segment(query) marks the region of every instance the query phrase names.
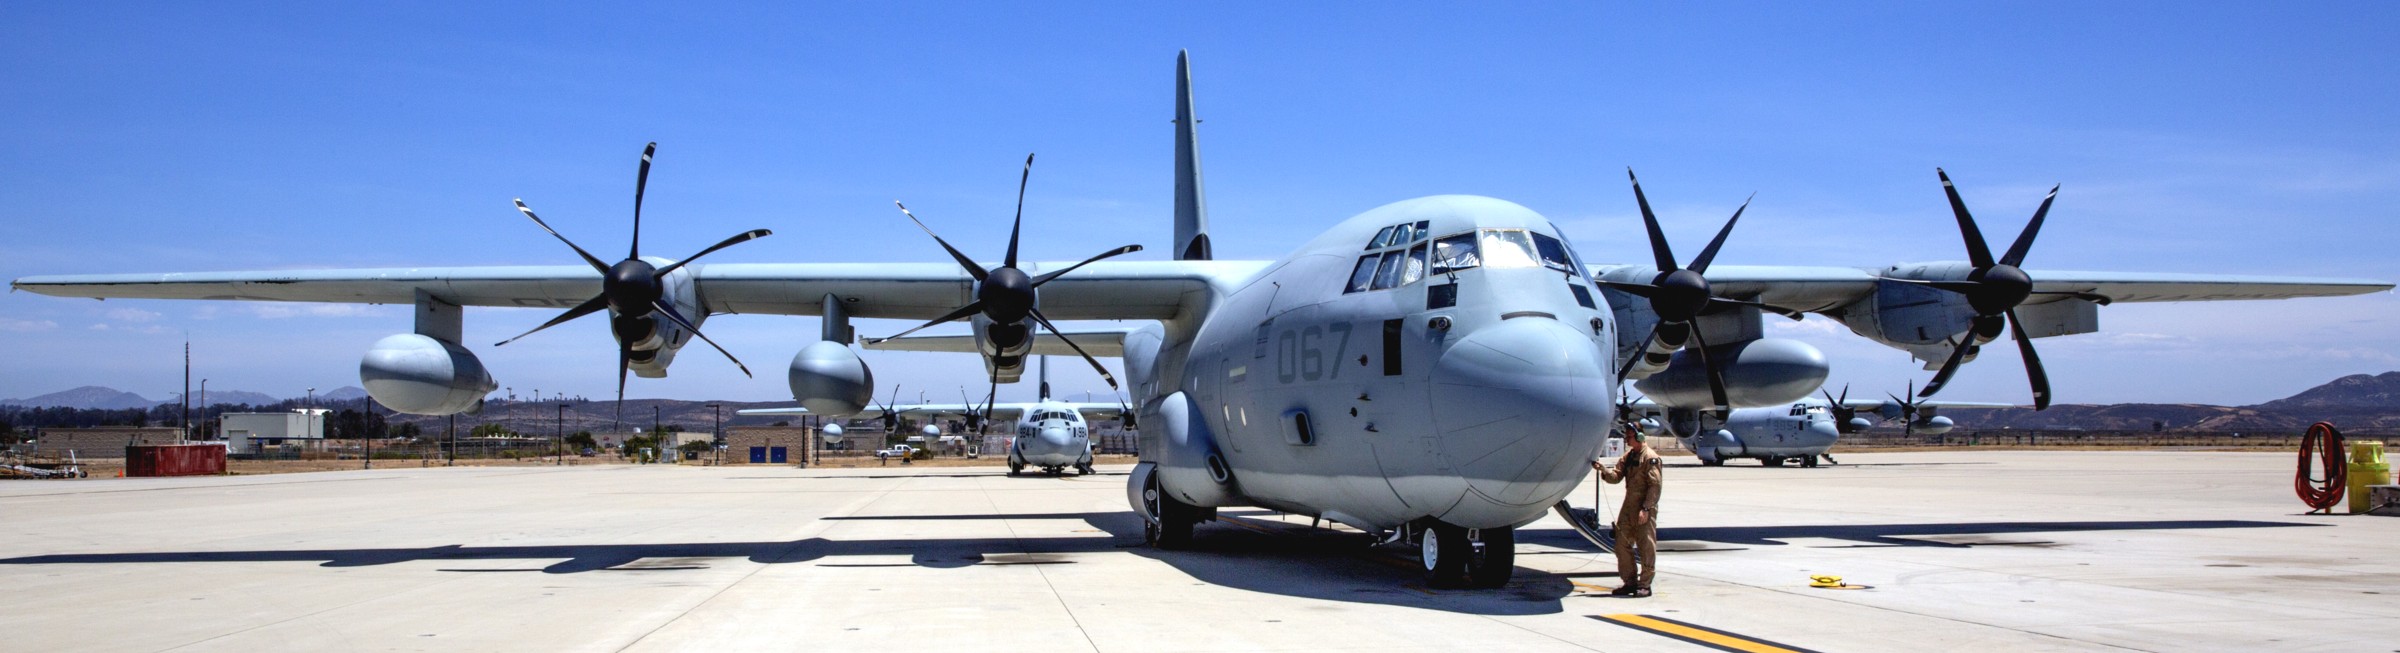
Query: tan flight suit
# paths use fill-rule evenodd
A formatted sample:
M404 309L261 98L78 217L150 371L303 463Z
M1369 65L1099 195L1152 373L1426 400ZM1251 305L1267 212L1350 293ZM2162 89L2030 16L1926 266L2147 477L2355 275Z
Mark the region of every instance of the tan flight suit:
M1656 527L1661 486L1661 458L1648 446L1630 449L1615 465L1600 469L1602 481L1612 484L1624 483L1627 487L1620 513L1614 525L1615 547L1620 580L1629 587L1649 588L1655 575ZM1637 512L1648 511L1649 520L1640 520Z

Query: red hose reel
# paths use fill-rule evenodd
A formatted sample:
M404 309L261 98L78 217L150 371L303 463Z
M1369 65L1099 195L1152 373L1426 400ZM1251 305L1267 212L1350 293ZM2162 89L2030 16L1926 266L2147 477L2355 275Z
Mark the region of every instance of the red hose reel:
M2338 429L2328 422L2317 422L2308 429L2301 440L2294 484L2297 495L2315 511L2328 511L2344 498L2347 482L2347 467L2344 457L2344 440ZM2322 479L2312 476L2311 462L2312 454L2316 457L2324 475Z

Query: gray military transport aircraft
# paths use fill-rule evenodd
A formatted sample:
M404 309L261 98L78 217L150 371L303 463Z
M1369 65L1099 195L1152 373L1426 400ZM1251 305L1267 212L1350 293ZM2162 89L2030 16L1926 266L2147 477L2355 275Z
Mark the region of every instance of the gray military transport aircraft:
M1254 506L1321 518L1421 547L1424 570L1434 586L1501 586L1512 572L1514 529L1535 521L1583 480L1612 425L1620 379L1672 410L1709 411L1790 404L1823 385L1824 356L1800 342L1761 337L1761 315L1815 313L1840 321L1861 336L1943 363L1941 379L2007 330L2025 355L2038 406L2050 399L2031 339L2096 331L2100 306L2116 302L2193 301L2352 295L2388 290L2393 284L2369 280L2022 270L2041 213L2001 257L1992 257L1954 187L1944 184L1968 247L1969 260L1873 268L1710 266L1732 223L1689 265L1678 264L1638 188L1654 262L1587 267L1551 220L1524 206L1494 198L1451 194L1398 201L1340 221L1275 261L1213 260L1186 56L1177 58L1173 261L1100 261L1131 246L1077 263L1019 262L1015 229L1001 266L976 261L943 242L952 263L695 264L698 256L766 234L747 231L681 261L639 256L637 209L645 180L636 177L636 248L611 266L577 247L581 265L39 276L15 280L15 289L65 297L327 302L414 305L414 330L377 341L360 363L362 383L380 404L403 413L444 414L475 410L496 383L461 341L462 306L565 308L553 324L607 310L623 371L658 377L710 315L733 313L821 316L823 340L800 350L788 372L795 400L825 416L855 415L870 403L872 374L853 348L852 318L969 320L993 379L1020 371L1036 332L1059 320L1142 320L1120 343L1143 438L1127 494L1156 546L1182 547L1219 507Z
M1047 358L1043 360L1037 402L932 403L868 406L850 417L886 419L885 432L896 432L892 425L901 417L962 418L971 432L982 432L981 425L998 419L1011 424L1006 462L1011 476L1019 475L1028 466L1056 476L1071 468L1081 475L1095 474L1088 417L1121 418L1132 412L1128 403L1070 402L1052 398L1047 378ZM747 416L791 416L816 414L805 407L742 409L736 414ZM939 435L929 426L927 436ZM1101 355L1115 355L1106 349Z
M1848 400L1846 387L1839 398L1824 390L1824 398L1804 397L1788 405L1733 409L1722 418L1682 411L1691 421L1669 422L1658 418L1667 411L1652 401L1632 401L1620 407L1620 416L1634 423L1643 435L1676 437L1704 465L1717 466L1736 458L1754 459L1771 468L1790 462L1813 468L1842 435L1859 433L1883 421L1900 420L1909 434L1940 435L1955 427L1953 420L1934 414L1941 408L2007 408L2015 405L2003 403L1926 400L1892 395L1887 399ZM1880 419L1862 418L1861 413Z

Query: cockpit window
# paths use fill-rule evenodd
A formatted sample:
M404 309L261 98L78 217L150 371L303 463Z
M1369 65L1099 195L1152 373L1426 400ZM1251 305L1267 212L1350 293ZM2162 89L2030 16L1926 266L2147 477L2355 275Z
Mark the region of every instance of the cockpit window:
M1484 265L1496 268L1522 268L1539 266L1535 245L1528 231L1517 229L1488 229L1481 232L1480 252Z
M1405 285L1416 281L1424 277L1427 266L1428 247L1425 243L1420 243L1410 249L1403 264L1399 285Z
M1402 250L1393 250L1382 254L1371 290L1381 290L1396 287L1399 281L1401 269L1400 263L1406 252Z
M1441 275L1465 269L1477 267L1481 264L1475 246L1476 235L1471 232L1444 237L1433 242L1430 274Z
M1562 241L1557 238L1541 233L1531 233L1532 237L1539 255L1544 265L1556 269L1567 271L1572 271L1573 263Z
M1387 245L1395 227L1385 227L1371 240L1365 249L1376 249Z
M1363 292L1369 289L1375 271L1381 256L1374 254L1368 254L1359 258L1346 288L1345 293Z
M1428 237L1429 227L1429 221L1419 221L1414 224L1412 238L1409 242L1414 242L1423 240Z

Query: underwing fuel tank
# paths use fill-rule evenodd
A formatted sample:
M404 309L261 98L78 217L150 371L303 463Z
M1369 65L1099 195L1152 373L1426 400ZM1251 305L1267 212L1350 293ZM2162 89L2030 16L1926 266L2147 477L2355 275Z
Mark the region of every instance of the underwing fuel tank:
M872 402L873 377L870 369L845 343L821 339L805 347L795 355L788 373L789 386L795 400L812 413L828 417L839 418L857 414Z
M447 415L481 410L484 396L499 387L476 356L457 344L421 334L398 334L381 339L370 348L360 363L360 376L363 387L376 402L397 412L424 415Z
M1803 342L1785 339L1763 338L1711 347L1707 356L1721 369L1729 404L1734 408L1773 406L1794 402L1807 397L1822 386L1830 370L1823 352ZM1704 409L1714 403L1699 354L1689 348L1676 352L1670 365L1664 370L1634 384L1637 390L1661 406Z

